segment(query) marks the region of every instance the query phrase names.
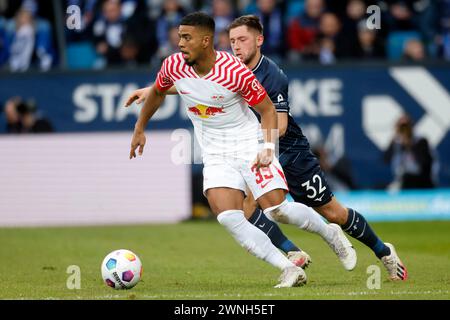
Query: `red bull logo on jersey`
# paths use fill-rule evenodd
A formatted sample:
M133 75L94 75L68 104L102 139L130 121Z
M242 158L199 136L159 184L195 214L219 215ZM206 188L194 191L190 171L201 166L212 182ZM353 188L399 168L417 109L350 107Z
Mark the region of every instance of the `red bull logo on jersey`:
M225 108L221 107L219 109L219 107L200 105L195 105L197 106L190 107L189 106L188 111L200 117L201 118L208 118L220 113L226 113L222 110Z
M218 102L223 102L225 98L223 95L215 95L211 96L211 98L212 99Z

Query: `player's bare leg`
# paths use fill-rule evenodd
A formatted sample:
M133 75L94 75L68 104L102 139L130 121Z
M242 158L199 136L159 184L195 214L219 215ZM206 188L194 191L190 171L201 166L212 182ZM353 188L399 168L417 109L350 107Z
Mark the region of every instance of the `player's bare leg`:
M258 206L258 205L251 192L248 189L247 196L244 201L243 206L244 210L244 214L247 220L265 233L267 234L273 244L279 249L286 253L289 260L293 262L296 265L304 269L311 263L311 257L305 252L300 249L291 241L286 237L276 222L269 219Z
M235 239L238 243L248 251L257 257L269 263L283 271L283 275L294 268L304 271L297 267L282 254L271 242L266 234L246 220L244 216L243 207L244 193L240 190L228 188L211 188L206 191L206 195L211 208L219 221ZM296 286L304 284L296 279L292 279L292 274L288 282L283 283L283 286L288 287Z
M304 230L318 234L326 241L336 254L346 270L353 270L356 264L356 253L351 244L345 236L339 226L332 224L326 224L316 212L310 208L302 204L294 202L288 202L285 198L285 190L281 189L276 189L264 194L258 199L258 203L265 213L273 219L278 222L295 225Z
M355 210L343 206L333 197L330 202L320 207L313 208L330 222L340 225L345 232L366 245L373 250L376 255L383 263L389 274L389 278L392 280L406 280L408 276L406 268L396 253L394 248L391 244L385 243L378 237L362 215Z

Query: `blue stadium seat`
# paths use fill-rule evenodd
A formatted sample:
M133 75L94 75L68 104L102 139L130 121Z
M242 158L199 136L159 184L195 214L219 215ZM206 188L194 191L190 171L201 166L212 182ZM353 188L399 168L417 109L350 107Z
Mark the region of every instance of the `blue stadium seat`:
M402 56L405 43L409 40L414 39L420 40L420 34L416 31L395 31L397 32L392 32L388 35L387 44L387 53L389 60L399 60Z
M98 57L94 47L90 42L80 42L76 43L72 43L67 45L66 55L67 61L67 67L70 69L90 69L94 68Z

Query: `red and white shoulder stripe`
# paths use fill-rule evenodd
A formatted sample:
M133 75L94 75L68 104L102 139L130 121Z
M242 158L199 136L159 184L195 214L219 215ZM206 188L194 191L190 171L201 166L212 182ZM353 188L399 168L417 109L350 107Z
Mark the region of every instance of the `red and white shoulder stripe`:
M221 51L217 51L217 59L213 68L206 77L202 78L203 80L207 80L215 82L221 85L231 91L236 92L248 86L250 82L254 79L253 73L236 57L229 53ZM194 69L186 64L181 52L170 55L164 60L162 68L166 76L170 77L173 82L177 81L183 78L199 78Z
M213 72L204 79L213 81L221 85L231 91L235 92L239 90L243 87L243 85L249 81L253 74L240 60L240 59L226 52L218 51L218 57Z
M170 56L165 59L163 65L165 73L171 77L174 82L183 78L198 78L198 76L193 72L191 67L186 64L181 52L170 55Z

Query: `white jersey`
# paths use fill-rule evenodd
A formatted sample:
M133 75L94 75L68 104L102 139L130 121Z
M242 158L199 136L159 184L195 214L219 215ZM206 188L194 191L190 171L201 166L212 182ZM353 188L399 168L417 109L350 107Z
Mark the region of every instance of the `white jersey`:
M254 75L237 57L225 52L217 51L215 64L209 73L202 77L198 76L193 67L187 65L181 53L174 54L165 59L157 76L156 83L158 90L165 91L174 84L185 105L189 117L193 123L196 136L202 149L204 162L217 157L229 157L253 160L260 144L263 140L260 124L254 114L249 108L261 102L266 97L266 92Z

